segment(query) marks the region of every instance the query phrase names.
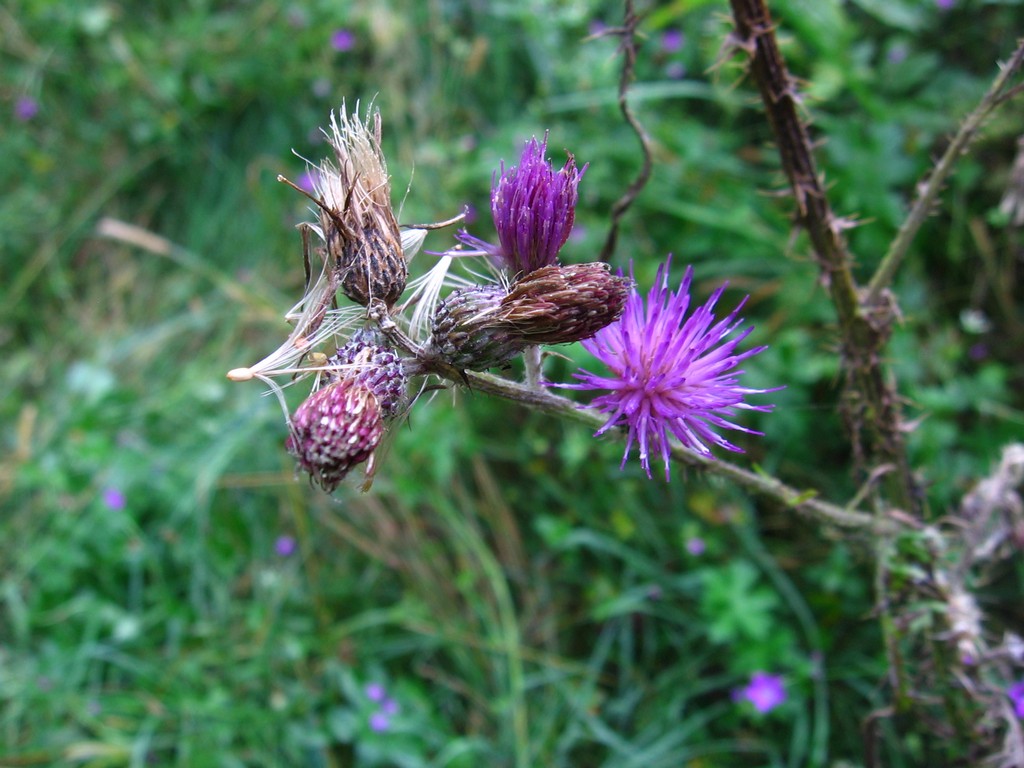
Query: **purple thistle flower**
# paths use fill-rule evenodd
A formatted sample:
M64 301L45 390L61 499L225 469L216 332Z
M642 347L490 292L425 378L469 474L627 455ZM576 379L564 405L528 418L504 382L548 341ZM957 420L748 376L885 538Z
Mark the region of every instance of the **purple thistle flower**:
M335 50L341 52L345 52L350 50L354 47L356 38L354 34L351 30L344 28L339 28L332 33L331 38L331 47Z
M1007 689L1007 693L1014 705L1015 713L1018 718L1024 719L1024 679L1012 685Z
M767 713L784 702L787 697L783 680L781 676L756 671L752 676L749 684L739 691L740 697L749 701L759 713Z
M461 241L489 256L513 274L527 273L556 263L558 253L568 238L573 227L578 196L578 186L586 167L578 170L571 152L562 169L557 171L546 158L547 136L542 143L533 138L526 144L518 165L505 169L503 162L498 177L492 184L491 209L500 245L487 243L463 231L457 236Z
M27 96L21 96L16 100L14 108L14 114L16 119L21 122L27 122L33 119L39 113L39 105L37 101L31 97Z
M599 376L582 369L573 376L582 383L554 385L575 390L609 390L588 405L610 416L595 437L619 425L628 426L628 440L622 463L623 467L635 441L639 443L640 463L650 478L650 454L658 451L664 460L667 481L670 476L669 435L674 435L684 446L704 456L712 457L708 445L717 445L730 451L743 452L714 429L731 429L753 434L763 434L739 425L728 419L739 409L769 412L773 405L754 406L743 402L746 395L777 391L742 387L737 378L744 372L735 368L740 362L766 349L762 346L737 354L736 348L753 330L752 325L731 339L727 339L743 321L736 316L746 299L721 321L716 322L713 310L726 285L721 286L704 305L687 316L693 272L689 266L678 291L671 293L667 284L671 258L659 268L656 282L647 295L646 303L634 288L620 318L581 344L609 368L611 376Z

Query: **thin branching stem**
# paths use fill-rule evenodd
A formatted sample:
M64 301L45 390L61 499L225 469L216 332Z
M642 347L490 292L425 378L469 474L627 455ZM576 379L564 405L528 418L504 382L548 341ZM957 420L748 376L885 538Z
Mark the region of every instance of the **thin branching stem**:
M933 208L944 184L959 158L964 154L986 120L995 109L1021 91L1021 86L1009 88L1010 80L1024 67L1024 39L1020 39L1015 51L996 77L976 108L965 119L944 153L922 182L918 184L919 194L878 268L868 284L866 300L866 306L873 306L880 301L882 292L890 286L916 235Z
M623 55L623 60L618 93L618 104L623 117L635 133L640 143L642 152L642 166L636 177L623 194L613 205L611 211L611 222L608 234L600 256L601 261L608 262L614 253L618 236L620 221L650 179L653 166L649 135L634 113L628 102L628 91L635 76L636 52L636 34L640 19L634 8L633 0L626 0L623 27L606 30L603 34L616 34L621 37L620 48Z
M670 447L673 460L683 465L697 468L726 479L755 494L772 499L820 522L847 528L889 532L897 529L898 525L894 520L882 519L863 511L844 508L816 498L816 491L792 488L769 476L748 470L724 460L702 456L674 442ZM422 361L423 366L417 373L432 373L448 380L457 385L468 385L470 390L510 400L530 408L583 424L595 430L604 425L604 418L593 410L582 409L573 400L554 394L546 389L525 384L491 374L466 371L457 373L449 366L434 366L428 361Z

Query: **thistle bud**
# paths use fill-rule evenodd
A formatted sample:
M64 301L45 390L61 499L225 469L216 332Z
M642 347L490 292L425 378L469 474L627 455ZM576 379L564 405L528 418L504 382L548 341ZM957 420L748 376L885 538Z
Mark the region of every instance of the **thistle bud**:
M558 171L546 158L547 136L541 143L535 138L526 143L518 165L506 169L504 163L492 185L491 210L500 243L490 244L462 231L458 237L466 244L483 252L512 275L526 273L557 262L558 253L568 239L574 224L579 184L586 167L578 171L573 155L569 154L565 165Z
M500 318L528 344L557 344L574 342L589 338L618 318L631 291L631 279L611 274L607 264L595 262L584 264L563 266L553 265L542 267L521 277L501 301Z
M364 123L343 111L338 118L332 113L330 133L324 131L335 155L337 166L329 160L324 161L317 176L316 191L319 196L321 229L333 267L337 271L342 292L349 298L365 307L371 299L381 299L388 308L392 307L404 291L408 274L399 227L391 206L389 177L380 144L381 132L380 114L376 112Z
M339 372L337 378L349 378L372 391L380 407L382 419L389 421L403 411L406 403L406 388L407 380L400 356L393 350L383 345L381 334L367 328L356 332L327 362L328 368L336 368Z
M291 420L291 433L286 441L286 450L298 460L300 466L328 493L333 491L352 468L368 460L379 443L385 431L377 398L369 388L352 379L342 378L316 391L299 406Z
M500 313L506 290L500 285L471 286L455 290L437 305L433 317L429 346L441 357L458 368L478 371L506 364L528 346L501 320Z

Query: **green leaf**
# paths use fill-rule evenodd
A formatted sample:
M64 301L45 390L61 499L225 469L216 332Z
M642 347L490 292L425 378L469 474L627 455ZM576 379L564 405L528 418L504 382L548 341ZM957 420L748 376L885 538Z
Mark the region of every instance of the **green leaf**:
M726 643L748 640L762 640L767 637L773 624L772 612L778 604L778 597L770 589L758 585L759 574L755 567L745 561L737 561L721 568L707 569L703 575L704 590L701 602L701 613L708 623L708 633L713 642Z

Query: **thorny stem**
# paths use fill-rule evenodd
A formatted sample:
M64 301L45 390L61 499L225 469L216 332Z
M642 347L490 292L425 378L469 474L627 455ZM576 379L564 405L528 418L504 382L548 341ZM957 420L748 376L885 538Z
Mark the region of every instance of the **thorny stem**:
M882 368L880 352L888 338L895 311L882 304L861 306L851 267L852 258L842 233L848 224L835 215L829 204L821 176L817 171L807 130L797 113L798 95L778 47L771 17L763 0L730 0L736 28L733 44L751 56L750 71L758 86L797 205L796 219L807 231L837 312L844 365L847 375L845 395L854 450L859 459L862 440L867 437L867 466L892 466L884 478L889 504L917 515L920 511L920 497L907 460L896 395Z
M879 303L882 291L890 285L914 238L928 215L955 163L973 141L986 118L999 106L1018 92L1020 88L1007 89L1010 80L1024 65L1024 39L1020 39L1016 50L1001 70L977 106L963 122L941 158L929 172L927 178L918 185L919 193L913 206L868 285L865 303L871 307Z
M875 544L874 589L876 597L876 606L887 662L887 667L890 677L889 682L894 693L895 709L898 712L906 711L909 705L908 682L902 651L900 649L896 623L889 597L889 576L893 545L889 539L879 537Z
M618 91L618 104L623 117L636 134L640 142L643 155L643 161L641 169L620 199L615 202L611 211L611 223L607 237L600 256L601 261L608 262L612 256L616 246L620 221L648 181L652 171L652 161L649 136L633 112L627 100L629 87L635 76L636 50L636 30L641 18L635 12L632 0L626 0L624 22L621 28L605 30L602 35L616 34L621 36L620 48L623 54L623 62Z

